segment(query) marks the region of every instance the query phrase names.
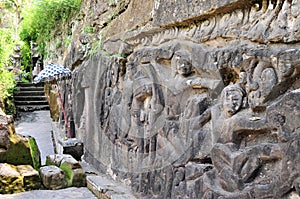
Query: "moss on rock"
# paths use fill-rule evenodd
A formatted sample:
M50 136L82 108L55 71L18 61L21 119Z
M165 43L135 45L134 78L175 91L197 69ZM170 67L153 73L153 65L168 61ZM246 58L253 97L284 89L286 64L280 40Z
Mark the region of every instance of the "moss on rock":
M40 153L38 147L34 138L32 137L23 137L15 134L15 135L11 137L11 143L6 153L6 162L10 164L18 165L27 164L32 166L36 169L37 169L41 166Z
M41 165L40 151L39 150L35 140L33 137L25 137L15 134L12 136L10 136L10 145L6 152L0 157L0 162L4 162L15 165L22 165L27 164L33 166L36 170L37 168L38 170Z
M0 164L0 193L2 194L6 194L17 193L25 191L23 184L23 178L17 170L17 167L9 164L3 163L5 164Z

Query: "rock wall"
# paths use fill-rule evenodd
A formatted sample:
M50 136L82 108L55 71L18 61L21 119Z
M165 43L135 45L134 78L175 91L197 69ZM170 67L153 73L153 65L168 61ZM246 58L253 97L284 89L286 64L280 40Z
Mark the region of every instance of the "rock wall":
M136 1L125 0L121 1L85 1L82 11L74 22L72 42L63 55L59 54L57 60L74 70L72 82L72 109L77 137L84 143L85 151L84 159L103 172L130 185L134 191L144 198L281 198L300 197L300 136L299 132L300 114L300 87L299 14L300 0L251 0L202 1L172 0ZM83 33L88 23L93 32Z

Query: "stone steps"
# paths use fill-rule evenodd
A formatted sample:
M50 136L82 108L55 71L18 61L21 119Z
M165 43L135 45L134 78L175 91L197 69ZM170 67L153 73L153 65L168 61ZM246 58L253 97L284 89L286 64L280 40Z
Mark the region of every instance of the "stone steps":
M49 105L45 97L43 84L36 84L38 85L31 83L23 83L19 82L15 90L14 95L15 104L18 111L24 111L45 110L49 110Z
M103 175L98 175L96 176L87 176L87 185L88 189L92 191L98 198L111 198L126 199L130 198L131 199L135 199L140 197L134 195L131 191L130 187L120 182L111 179L107 176Z

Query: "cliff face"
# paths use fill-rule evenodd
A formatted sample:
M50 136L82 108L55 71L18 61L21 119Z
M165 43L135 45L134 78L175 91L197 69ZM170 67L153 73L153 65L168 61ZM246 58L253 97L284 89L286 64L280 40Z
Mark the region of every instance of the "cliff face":
M277 0L273 1L261 0L252 1L238 0L214 1L161 0L147 1L123 0L125 1L85 1L82 10L73 24L70 46L65 51L49 46L55 52L52 61L61 63L74 70L72 89L64 94L73 96L68 108L72 108L77 137L85 143L85 159L100 170L127 181L135 192L150 198L282 198L300 194L300 157L299 153L300 93L299 87L300 59L299 43L300 35L299 26L300 22L299 13L300 1Z

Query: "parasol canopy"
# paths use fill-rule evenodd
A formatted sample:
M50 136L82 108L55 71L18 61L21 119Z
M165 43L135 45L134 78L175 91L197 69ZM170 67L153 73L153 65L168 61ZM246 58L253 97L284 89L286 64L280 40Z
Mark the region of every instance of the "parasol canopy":
M51 63L47 65L46 65L44 69L35 77L33 83L37 84L37 83L54 80L54 79L58 79L64 77L69 77L72 75L72 71L69 69L61 65Z
M57 80L63 78L72 76L72 71L69 69L61 65L51 63L47 65L46 65L44 69L34 78L33 83L37 84L38 83L47 81L51 81L55 79ZM64 117L66 127L67 131L67 137L70 138L72 137L70 129L69 123L64 106L62 98L60 92L59 88L58 91L59 100Z

